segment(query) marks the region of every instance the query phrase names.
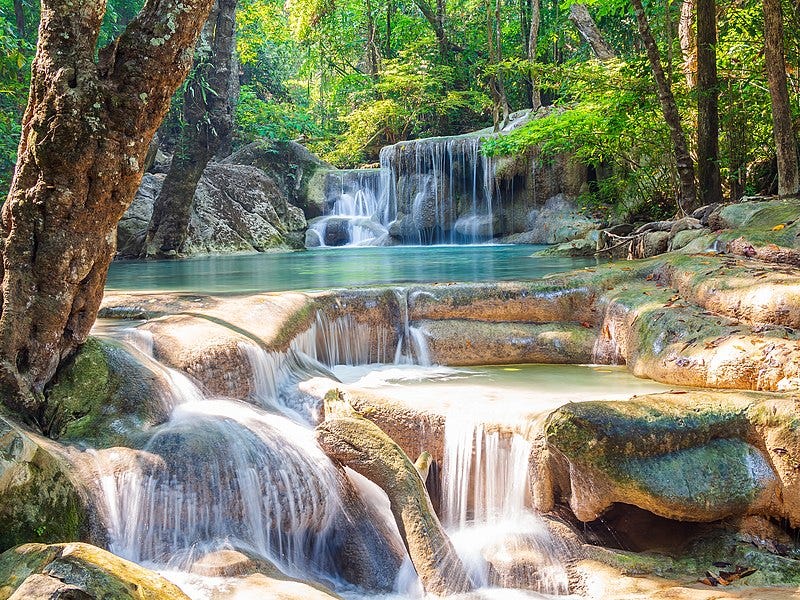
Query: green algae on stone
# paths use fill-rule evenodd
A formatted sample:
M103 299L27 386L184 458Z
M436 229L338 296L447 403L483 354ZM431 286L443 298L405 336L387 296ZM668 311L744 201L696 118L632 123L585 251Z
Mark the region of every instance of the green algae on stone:
M83 594L95 600L190 600L179 588L156 573L95 546L79 543L47 545L30 543L5 551L0 557L0 600L6 600L32 576L41 575L53 579L55 583L68 589L74 594Z
M7 420L0 417L0 551L25 542L35 541L48 542L78 540L85 525L82 499L68 473L67 465L42 444L48 443L32 434L28 434Z
M158 374L148 369L119 344L90 337L70 362L62 368L46 391L47 402L44 416L45 430L51 438L101 447L116 445L128 445L149 427L165 422L169 417L170 407L164 403L163 383Z

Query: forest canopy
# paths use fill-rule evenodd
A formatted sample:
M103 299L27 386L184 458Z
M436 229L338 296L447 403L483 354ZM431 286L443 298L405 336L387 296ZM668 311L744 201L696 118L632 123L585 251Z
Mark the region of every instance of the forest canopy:
M542 104L544 116L505 136L489 139L483 147L487 154L519 153L539 145L544 155L572 151L597 172L597 184L583 201L593 208L611 207L622 213L656 215L673 213L679 176L674 165L669 127L660 110L658 90L629 0L594 0L584 5L614 57L598 57L573 23L576 3L551 0L239 0L236 39L240 88L235 111L234 145L260 138L297 139L338 167L356 167L375 162L381 146L417 137L457 134L489 126L504 113ZM728 197L777 191L770 90L765 70L764 15L761 0L721 0L716 6L716 92L719 98L719 153L715 159ZM5 195L13 168L36 43L39 6L32 0L0 0L0 189ZM695 0L645 3L644 8L693 158L697 160L698 101L695 17ZM796 3L787 1L783 5L785 66L794 129L800 119L800 25ZM117 35L141 8L142 0L109 0L100 43ZM182 90L178 91L163 132L180 129Z

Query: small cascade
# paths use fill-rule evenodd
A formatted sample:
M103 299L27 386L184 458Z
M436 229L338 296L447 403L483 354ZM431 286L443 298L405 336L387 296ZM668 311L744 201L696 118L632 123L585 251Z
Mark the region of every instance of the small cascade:
M474 417L455 412L447 416L445 427L445 451L442 478L442 519L451 532L453 543L477 581L484 585L525 588L548 594L568 593L568 582L566 569L559 559L558 543L549 532L542 518L531 509L530 494L529 462L532 449L531 443L518 433L489 427ZM520 564L520 555L530 560Z
M389 331L382 328L376 330L348 315L332 319L320 311L309 329L293 338L286 352L267 351L253 343L240 343L239 349L250 365L253 378L251 398L255 404L265 409L278 410L290 418L297 419L304 423L317 424L322 417L318 401L299 392L296 385L300 381L318 376L336 380L329 367L337 365L357 365L389 362L390 350Z
M114 450L102 452L101 479L110 518L109 531L111 551L128 559L185 568L197 554L215 549L223 542L249 549L290 569L330 572L332 568L325 546L336 513L341 510L338 492L342 484L336 469L316 445L311 431L281 416L264 413L237 401L208 400L179 406L168 423L158 429L144 445L139 456L121 469L114 462Z
M322 246L355 245L375 245L379 242L388 238L388 232L384 224L386 220L382 214L383 177L381 171L374 169L333 172L329 174L326 183L325 215L311 223L309 230L312 241L309 245Z
M416 364L424 366L430 366L431 362L426 335L421 329L410 324L409 310L408 291L404 289L395 289L394 293L399 307L400 317L398 341L394 356L394 364Z
M367 245L406 244L472 244L490 241L495 235L495 205L499 193L494 161L481 153L482 136L458 136L454 137L424 139L399 143L381 149L379 170L345 171L331 173L326 184L325 216L310 223L307 246Z

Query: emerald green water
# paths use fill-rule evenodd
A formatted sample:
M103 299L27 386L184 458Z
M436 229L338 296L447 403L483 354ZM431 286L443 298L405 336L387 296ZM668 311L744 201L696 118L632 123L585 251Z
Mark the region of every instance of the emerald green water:
M503 245L478 245L474 246L420 246L324 248L300 252L284 252L242 255L211 256L174 261L114 261L109 271L106 289L136 291L179 291L204 293L312 290L381 284L445 282L477 282L530 279L594 264L595 259L583 259L531 257L541 246Z

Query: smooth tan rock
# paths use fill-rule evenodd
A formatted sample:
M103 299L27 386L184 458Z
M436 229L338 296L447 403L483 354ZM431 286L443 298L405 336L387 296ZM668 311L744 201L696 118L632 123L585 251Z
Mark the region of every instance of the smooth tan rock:
M555 323L547 324L493 323L462 320L426 320L417 323L428 341L431 360L435 363L459 366L468 365L538 363L557 364L591 364L596 335L593 330L578 324Z
M388 494L392 511L415 568L426 591L434 594L445 595L467 591L472 587L469 577L431 506L424 484L414 466L403 451L376 425L366 419L353 417L346 418L341 417L323 422L317 428L317 441L329 456L363 475L381 487Z

